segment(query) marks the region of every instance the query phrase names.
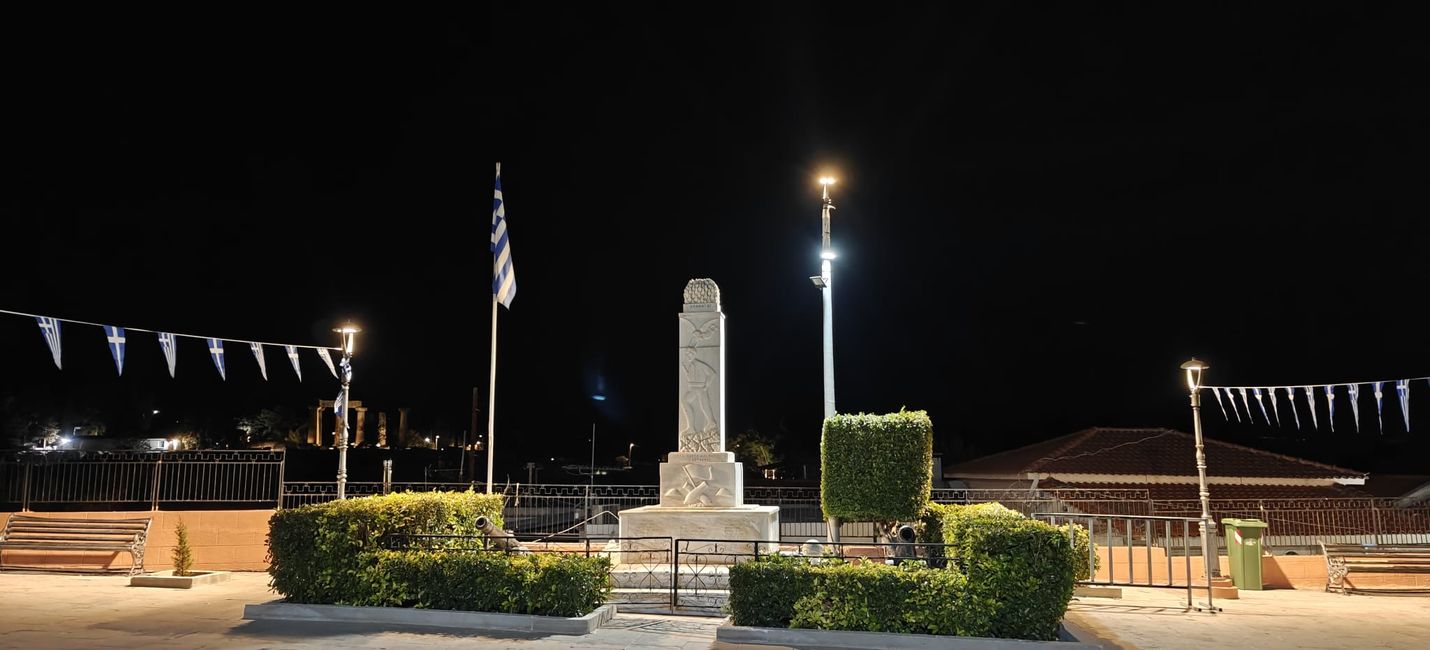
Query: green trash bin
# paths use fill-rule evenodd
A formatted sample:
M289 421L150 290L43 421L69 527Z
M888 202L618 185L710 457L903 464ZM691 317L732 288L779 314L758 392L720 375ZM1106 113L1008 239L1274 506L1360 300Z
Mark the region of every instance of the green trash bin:
M1228 549L1230 569L1233 584L1238 588L1244 590L1263 590L1261 555L1261 538L1268 526L1265 522L1255 519L1245 519L1225 518L1221 521L1225 528L1225 538Z

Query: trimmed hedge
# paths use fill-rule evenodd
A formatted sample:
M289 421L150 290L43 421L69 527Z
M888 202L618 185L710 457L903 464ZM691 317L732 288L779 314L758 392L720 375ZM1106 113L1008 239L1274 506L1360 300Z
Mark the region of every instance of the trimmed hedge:
M989 607L989 636L1047 640L1056 639L1058 627L1071 597L1075 581L1076 560L1065 531L1045 522L1023 518L1013 511L984 504L979 506L944 506L942 533L945 543L953 545L947 551L969 578L968 586L972 599Z
M368 569L375 565L379 539L387 533L480 535L474 524L477 516L486 516L500 528L503 499L501 495L480 494L469 490L465 492L403 493L343 500L276 511L271 518L268 537L270 586L291 602L327 604L362 604L353 600L370 589Z
M928 501L931 487L932 425L926 411L902 411L885 415L835 415L824 421L821 445L821 502L824 515L851 521L890 522L917 519Z
M831 559L815 565L803 558L781 558L777 556L731 566L729 611L734 625L974 636L988 635L991 608L972 599L965 576L956 570L931 569L910 562L897 566L870 563L850 564Z
M945 543L945 522L949 519L961 520L973 517L984 517L1018 519L1025 519L1024 515L995 502L968 505L950 504L940 504L929 502L920 521L919 542L935 544ZM1101 560L1095 553L1096 547L1085 528L1074 524L1065 524L1057 528L1066 536L1070 528L1074 536L1072 546L1075 579L1079 581L1091 580Z
M380 550L374 553L375 563L368 570L364 583L369 589L353 596L354 604L574 617L585 615L600 606L609 595L611 561L605 557L541 555L515 555L497 552L396 551Z
M788 628L795 613L795 603L815 592L816 572L824 566L814 566L802 558L790 558L774 555L761 557L758 561L739 563L730 567L728 575L728 605L734 625Z

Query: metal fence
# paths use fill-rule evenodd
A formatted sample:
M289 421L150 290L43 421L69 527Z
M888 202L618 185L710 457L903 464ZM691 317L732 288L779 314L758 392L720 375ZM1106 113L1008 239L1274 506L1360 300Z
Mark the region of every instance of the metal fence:
M0 511L69 510L211 509L293 507L336 499L335 482L284 482L284 451L215 450L183 452L101 451L18 452L0 457ZM1211 500L1214 521L1227 517L1258 518L1270 524L1263 542L1272 549L1296 550L1313 548L1316 542L1390 544L1430 543L1430 504L1398 508L1393 499L1335 498L1327 499ZM523 535L553 535L616 536L621 511L659 503L659 487L654 485L505 485L505 525ZM1122 516L1198 517L1201 504L1196 500L1153 500L1143 489L971 489L935 489L930 496L935 502L967 504L997 502L1025 514L1052 513ZM818 487L746 486L745 502L780 507L781 538L794 541L827 537ZM349 482L346 490L354 497L397 491L448 491L481 488L473 483L408 482L403 483ZM841 538L875 541L874 525L855 522L842 525Z
M1142 516L1138 515L1091 515L1071 513L1031 513L1032 517L1057 525L1068 525L1069 542L1075 540L1073 527L1080 527L1088 533L1087 564L1090 575L1080 582L1094 585L1162 587L1186 589L1186 609L1202 609L1194 603L1194 590L1202 590L1206 597L1206 607L1215 611L1204 558L1199 555L1199 530L1197 517ZM1191 543L1198 541L1196 554Z
M276 507L283 488L284 452L246 449L174 452L110 451L101 452L71 451L14 454L0 459L0 509L18 511L96 509L121 510L155 510L167 508L218 509L237 507Z

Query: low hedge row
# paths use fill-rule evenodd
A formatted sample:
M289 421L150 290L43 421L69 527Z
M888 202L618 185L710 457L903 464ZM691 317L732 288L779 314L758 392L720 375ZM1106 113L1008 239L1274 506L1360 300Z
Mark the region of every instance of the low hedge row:
M354 602L355 595L369 591L367 570L375 565L380 538L388 534L434 534L479 535L475 522L478 516L486 516L500 527L503 502L502 496L476 493L470 490L462 493L403 493L343 500L276 511L271 518L268 539L271 587L292 602L327 604L363 604Z
M992 518L1025 519L1024 515L997 503L987 503L967 505L951 504L940 504L929 502L920 521L919 541L925 543L944 544L946 522L953 521L961 522L973 518ZM1066 535L1070 529L1073 537L1072 544L1075 580L1083 581L1092 579L1101 560L1095 553L1095 547L1085 527L1069 524L1057 527Z
M972 506L930 506L924 514L922 542L948 544L942 557L927 557L930 568L911 563L896 567L879 564L848 565L837 561L812 564L802 558L774 558L736 565L730 569L730 611L735 625L944 634L1042 640L1054 639L1069 602L1080 560L1086 566L1087 553L1076 554L1065 529L1029 518L995 503Z
M353 604L573 617L585 615L601 605L609 595L611 561L605 557L541 555L513 555L495 552L394 551L381 550L375 553L375 563L367 569L363 583L365 590L352 595Z

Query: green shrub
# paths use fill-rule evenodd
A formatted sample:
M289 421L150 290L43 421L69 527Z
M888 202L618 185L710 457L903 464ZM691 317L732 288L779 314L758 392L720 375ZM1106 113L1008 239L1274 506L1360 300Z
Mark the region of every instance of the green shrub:
M743 626L788 628L795 613L795 603L814 592L815 567L802 558L785 558L777 555L763 558L758 561L735 564L729 568L729 591L728 606L733 624Z
M976 604L970 601L966 578L960 572L925 568L910 564L895 566L866 563L858 565L838 564L818 567L814 592L796 602L791 627L820 629L973 636L986 635L987 618Z
M271 518L268 538L271 587L292 602L338 604L365 604L354 601L358 594L372 593L374 586L365 583L372 575L368 571L375 563L379 539L388 533L479 535L474 522L478 516L487 516L500 528L503 502L501 495L480 494L469 490L461 493L403 493L344 500L277 511Z
M366 571L366 591L354 595L355 604L559 616L580 616L591 612L605 601L610 591L609 574L611 567L610 558L548 555L517 555L498 552L410 551L379 550L373 553L375 562Z
M929 499L931 484L932 428L930 419L924 411L902 411L885 415L835 415L825 420L821 445L821 499L824 515L851 521L891 522L918 519Z
M929 502L919 521L918 540L926 544L944 544L944 523L947 518L964 518L975 516L1005 517L1012 519L1023 519L1023 515L998 503L989 503L968 505L950 504L940 504ZM1095 553L1096 548L1085 527L1073 524L1065 524L1058 527L1066 537L1070 528L1073 534L1072 547L1075 579L1079 581L1091 580L1100 564L1100 559ZM929 549L930 558L942 557L942 549Z
M967 576L970 597L989 611L988 636L1045 640L1056 639L1057 629L1071 597L1075 580L1076 560L1065 531L1045 522L1027 519L996 504L981 504L977 506L945 506L942 533L950 555Z

